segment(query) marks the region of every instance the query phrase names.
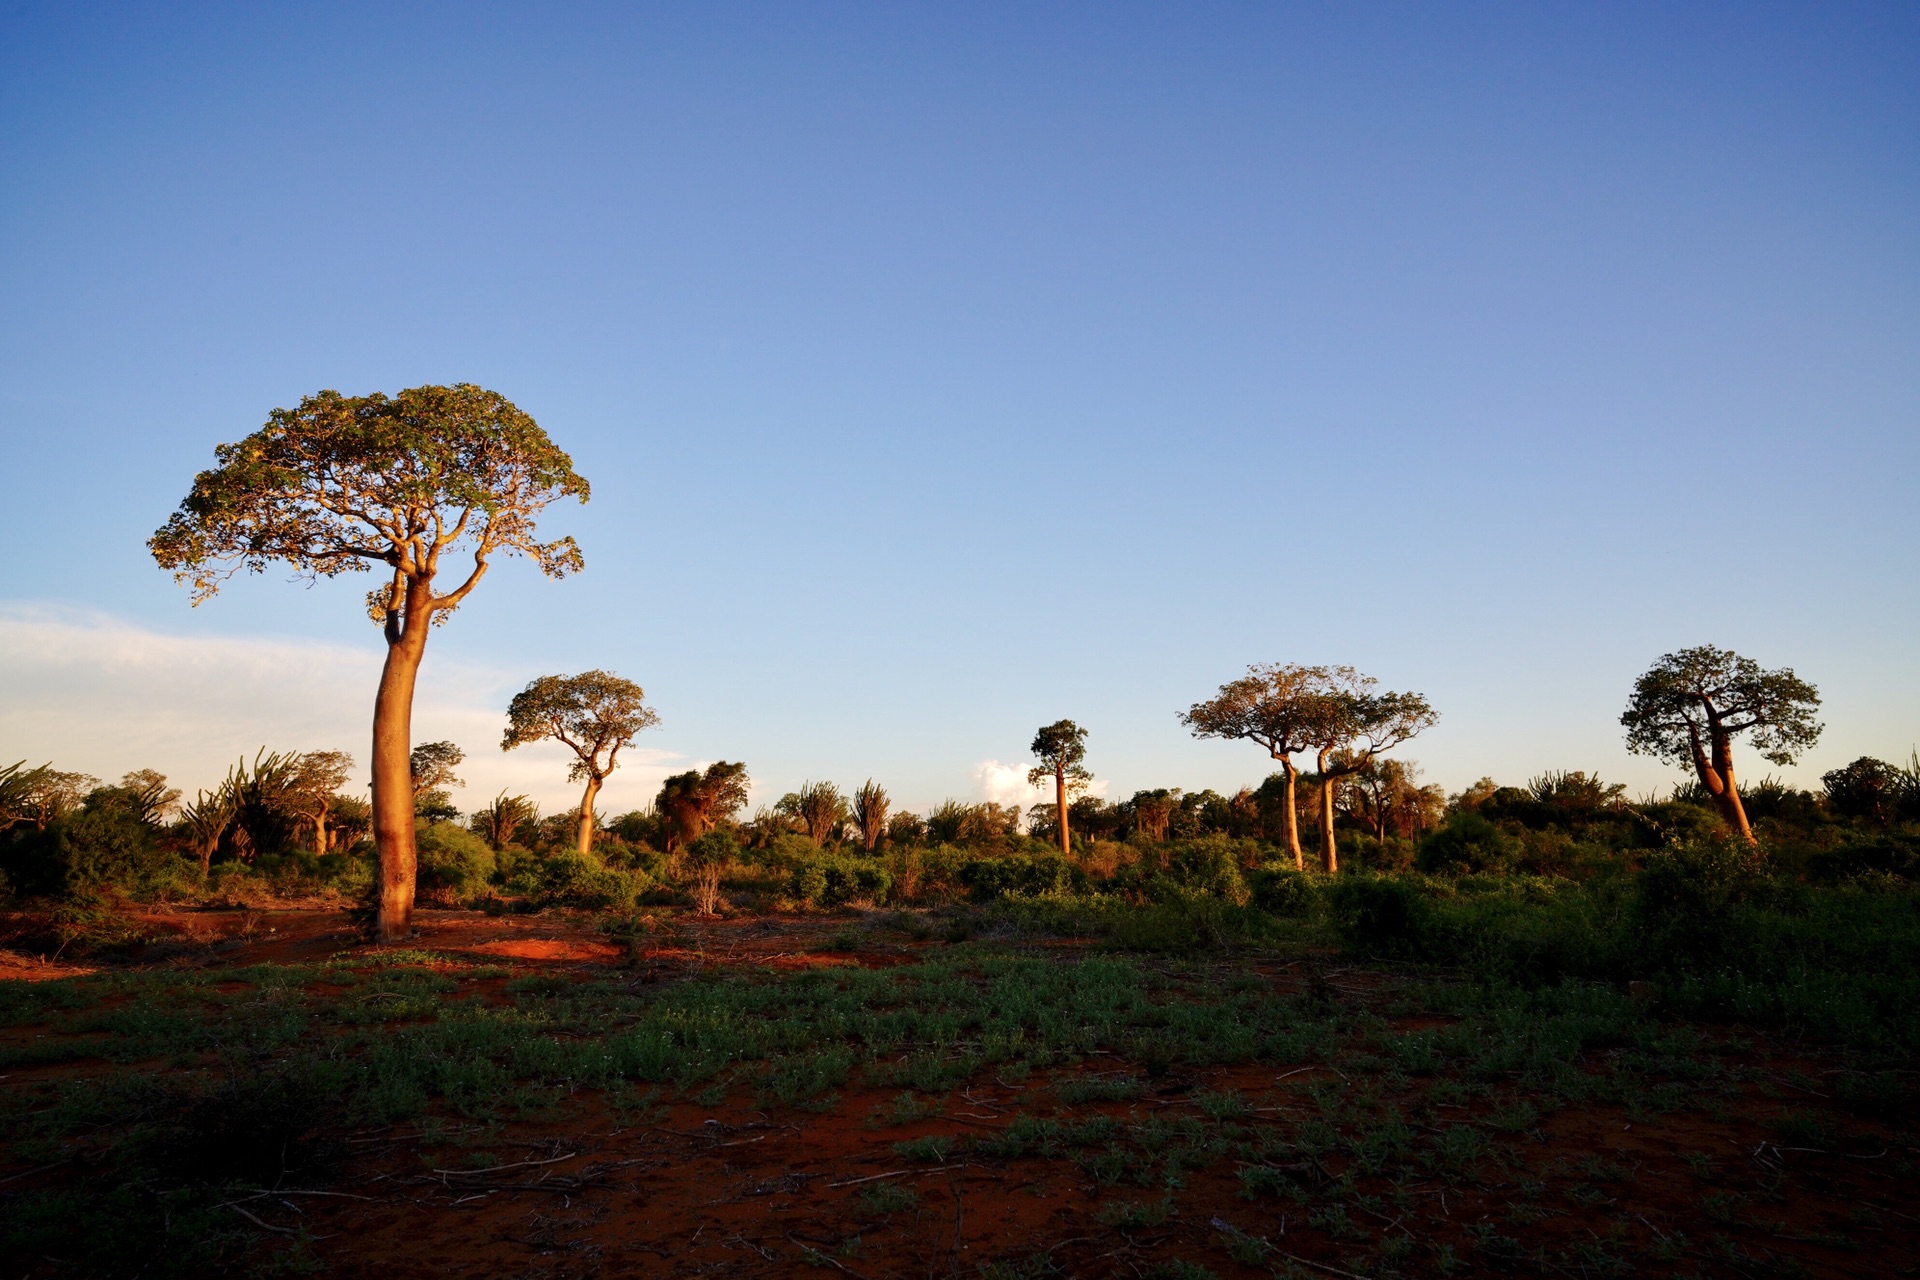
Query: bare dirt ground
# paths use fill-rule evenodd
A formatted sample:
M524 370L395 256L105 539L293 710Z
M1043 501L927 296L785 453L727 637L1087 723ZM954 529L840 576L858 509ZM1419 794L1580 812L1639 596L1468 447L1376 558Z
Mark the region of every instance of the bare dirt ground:
M1535 1275L1894 1276L1920 1271L1920 1221L1910 1182L1917 1154L1899 1129L1837 1113L1824 1146L1783 1139L1774 1120L1786 1106L1830 1108L1815 1086L1836 1060L1822 1048L1754 1038L1741 1093L1717 1113L1632 1114L1617 1105L1568 1106L1539 1118L1494 1177L1371 1186L1333 1217L1312 1199L1246 1195L1242 1159L1189 1169L1174 1187L1137 1188L1090 1176L1086 1160L979 1157L965 1140L1003 1134L1016 1116L1058 1112L1050 1079L979 1076L915 1117L898 1113L899 1091L855 1086L803 1107L761 1108L739 1089L658 1098L636 1110L586 1090L530 1118L476 1123L449 1116L345 1135L348 1158L326 1185L265 1188L230 1205L262 1234L258 1254L344 1277L844 1276L1226 1276ZM482 1000L503 1000L514 976L607 977L642 987L715 972L898 966L942 943L868 931L847 951L845 919L793 917L690 921L634 945L607 938L588 919L422 911L414 947L443 967L491 973L472 988ZM361 947L339 911L151 912L155 943L117 962L64 963L0 953L0 981L37 981L85 974L322 961ZM1075 1108L1137 1126L1159 1117L1196 1116L1194 1098L1232 1094L1248 1100L1247 1124L1311 1124L1334 1077L1354 1083L1338 1061L1306 1066L1243 1065L1159 1074L1143 1096ZM1314 970L1345 1002L1385 1010L1392 974ZM88 1060L12 1067L0 1088L75 1078L102 1066ZM1278 1000L1299 994L1304 971L1288 961L1246 958ZM15 1258L9 1275L71 1275L58 1258ZM0 1163L0 1187L69 1173ZM1295 1169L1308 1189L1343 1173L1338 1158ZM940 1157L903 1158L901 1143L947 1137ZM7 1027L0 1045L46 1037L47 1026ZM1124 1066L1097 1059L1072 1069L1084 1075ZM1398 1018L1401 1031L1438 1021Z

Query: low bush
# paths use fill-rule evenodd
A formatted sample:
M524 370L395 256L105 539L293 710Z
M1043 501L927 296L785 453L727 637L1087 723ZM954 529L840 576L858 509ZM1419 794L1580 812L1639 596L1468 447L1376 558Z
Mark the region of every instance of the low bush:
M486 842L470 831L453 823L423 820L416 822L416 844L418 859L418 888L421 893L446 905L464 904L484 895L497 867L496 853Z
M815 849L790 869L786 887L791 897L810 906L833 907L855 902L878 903L884 901L892 885L892 878L886 866L874 858Z
M1087 874L1056 852L1035 856L973 857L960 866L957 878L972 900L986 902L1005 897L1036 897L1048 895L1085 893L1089 886Z
M516 860L515 869L505 884L506 891L539 908L552 906L629 911L653 882L644 872L616 870L576 850L561 850L544 856L532 855Z

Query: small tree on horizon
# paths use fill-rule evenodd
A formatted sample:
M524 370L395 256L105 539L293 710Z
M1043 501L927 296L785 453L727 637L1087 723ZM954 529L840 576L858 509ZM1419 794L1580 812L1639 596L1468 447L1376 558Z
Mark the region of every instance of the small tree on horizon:
M1322 711L1320 696L1330 668L1272 663L1252 664L1246 675L1221 686L1214 698L1191 706L1180 718L1196 737L1248 740L1262 746L1281 767L1284 783L1284 799L1281 805L1284 843L1297 869L1305 870L1304 855L1300 841L1297 808L1298 769L1292 755L1311 748Z
M355 397L328 390L303 399L296 409L275 409L263 428L240 442L216 448L217 467L200 473L179 509L148 543L156 562L192 588L196 605L213 596L230 576L282 561L308 581L380 567L389 580L368 595L368 612L382 628L388 650L374 706L372 741L372 811L379 860L375 936L388 944L408 936L414 902L417 854L408 762L414 689L430 626L451 613L479 583L495 554L524 554L549 576L559 578L582 567L581 552L570 537L543 543L536 539L535 520L552 501L569 496L586 501L589 487L535 421L503 397L469 383ZM452 591L435 589L444 556L470 551L474 566Z
M590 853L595 826L593 804L606 778L616 768L619 751L630 744L639 733L660 723L658 713L645 705L643 688L631 681L598 669L571 676L540 676L512 699L508 711L509 723L502 740L502 751L548 738L566 745L576 756L569 769L569 781L586 782L578 818L576 845L580 853Z
M1746 732L1762 758L1784 767L1818 739L1823 727L1813 716L1820 703L1818 691L1788 668L1765 672L1755 661L1707 644L1665 655L1637 680L1628 708L1621 716L1630 752L1667 759L1684 767L1691 766L1723 817L1750 844L1757 844L1738 792L1731 750L1734 737Z
M1093 776L1084 766L1086 730L1070 720L1064 719L1038 729L1029 749L1040 761L1028 773L1028 785L1039 786L1049 779L1055 783L1057 832L1061 854L1070 856L1070 806L1072 798L1085 791Z
M678 848L698 838L717 824L730 818L746 805L752 781L743 762L716 761L703 771L693 770L664 778L654 805L664 833L665 852L671 855Z
M293 757L292 773L286 788L286 802L290 810L305 820L312 829L315 856L327 854L329 845L328 822L337 793L345 784L353 763L351 755L338 751L302 752Z
M886 836L891 803L887 791L870 778L854 793L851 809L853 820L860 833L864 849L870 853L874 852Z

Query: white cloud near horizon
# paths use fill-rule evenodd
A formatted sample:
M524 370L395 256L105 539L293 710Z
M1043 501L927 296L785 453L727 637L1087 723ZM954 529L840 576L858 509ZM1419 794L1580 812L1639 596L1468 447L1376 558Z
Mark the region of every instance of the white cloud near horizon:
M234 761L260 750L345 750L356 759L352 787L366 784L373 699L384 655L377 643L363 647L282 637L186 635L160 632L102 612L17 602L0 604L0 765L23 759L111 779L137 768L156 768L189 794L219 781ZM415 742L452 740L468 753L459 773L467 785L453 797L462 810L477 808L502 789L530 796L548 813L578 804L579 789L566 780L570 752L554 743L501 752L505 705L526 675L430 655L416 697L412 729ZM648 804L666 774L692 766L678 754L637 744L627 749L601 797L602 812L614 814Z
M976 766L974 774L985 800L1005 805L1017 804L1024 810L1037 803L1050 805L1056 800L1052 786L1036 787L1027 782L1030 765L1011 764L990 758ZM1107 796L1107 779L1095 779L1084 794L1103 799Z

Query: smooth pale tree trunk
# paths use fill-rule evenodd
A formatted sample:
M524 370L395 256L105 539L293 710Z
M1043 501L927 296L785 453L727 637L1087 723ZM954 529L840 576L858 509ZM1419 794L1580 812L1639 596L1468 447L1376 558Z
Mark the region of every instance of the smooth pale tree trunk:
M328 851L328 834L325 809L323 809L313 817L314 835L314 847L316 856L324 856Z
M1324 864L1327 874L1332 875L1338 873L1338 859L1334 828L1334 804L1337 781L1328 771L1328 751L1324 750L1319 753L1320 790L1318 810L1319 826Z
M376 699L373 733L371 806L379 874L376 941L395 944L409 936L415 894L417 863L411 771L411 706L430 621L431 584L415 581L408 585L404 622L389 618L387 629L388 651Z
M1713 759L1708 759L1696 735L1692 739L1692 752L1697 775L1727 822L1734 827L1749 845L1757 844L1748 821L1738 790L1731 758L1730 736L1715 729L1711 730Z
M1066 857L1071 856L1068 822L1067 793L1064 775L1064 768L1056 770L1056 804L1058 823L1059 842L1062 855Z
M1299 838L1296 791L1297 770L1288 756L1275 755L1275 759L1281 764L1285 783L1285 797L1283 830L1285 843L1297 871L1305 871L1303 850Z
M594 803L603 781L597 774L589 773L579 813L577 835L577 849L582 854L590 853L594 831Z

